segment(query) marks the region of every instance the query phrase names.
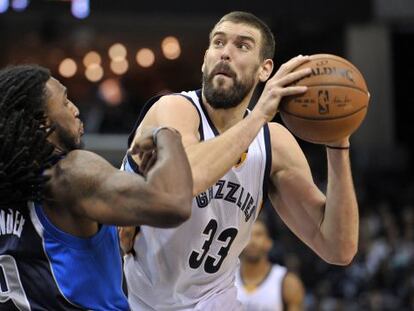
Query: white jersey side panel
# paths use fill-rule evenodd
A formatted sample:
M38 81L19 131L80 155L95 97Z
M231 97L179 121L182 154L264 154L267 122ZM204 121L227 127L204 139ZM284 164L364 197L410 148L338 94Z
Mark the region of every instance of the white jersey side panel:
M236 290L230 291L234 286L236 269L238 265L238 257L249 240L251 229L263 201L263 186L270 163L266 164L266 160L270 161L268 141L263 127L251 144L244 160L238 166L231 169L213 186L193 199L191 218L179 227L171 229L164 229L142 226L140 235L135 242L136 257L128 256L125 263L125 271L131 308L135 310L194 310L211 298L225 292L232 293L233 297L226 298L236 300ZM215 138L215 131L203 109L198 92L182 92L182 95L190 99L198 111L201 119L200 134L202 140ZM124 169L131 170L130 166L125 160Z
M244 287L242 278L241 278L239 268L236 274L236 285L238 292L238 299L243 305L246 311L283 311L283 299L282 295L283 281L287 272L286 268L275 264L266 278L253 292L247 292Z

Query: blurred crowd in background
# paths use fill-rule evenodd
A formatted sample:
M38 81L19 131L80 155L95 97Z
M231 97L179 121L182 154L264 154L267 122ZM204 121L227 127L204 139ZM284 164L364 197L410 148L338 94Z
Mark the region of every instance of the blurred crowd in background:
M309 54L327 52L348 58L359 67L366 78L372 96L367 118L359 131L353 136L351 154L355 183L360 205L360 239L358 255L349 267L334 267L323 262L292 234L268 206L265 211L275 243L271 255L272 260L282 263L301 277L306 287L306 310L414 310L414 186L412 157L414 146L412 139L414 132L410 107L414 104L414 98L411 94L411 70L414 66L410 45L414 42L414 0L387 1L383 0L316 1L308 2L303 0L269 3L263 1L223 3L217 0L198 4L188 1L179 4L156 2L93 0L54 1L0 0L0 66L22 63L36 63L48 67L57 78L68 87L69 97L79 106L87 134L121 134L118 139L124 141L146 99L159 93L174 92L199 88L201 84L201 66L210 28L222 14L235 10L251 11L269 23L276 36L276 67L297 54ZM326 172L323 159L325 155L323 147L300 142L310 163L317 182L323 190ZM120 149L116 163L121 161L124 150ZM74 10L74 2L79 6Z
M297 239L283 223L270 206L264 210L272 236L275 240L274 246L269 258L274 262L286 265L290 271L296 272L304 282L307 291L305 302L306 310L332 311L337 310L382 310L414 310L414 182L410 174L391 174L384 171L372 173L366 171L362 177L357 171L355 177L360 210L360 236L358 253L349 267L338 267L330 265L321 260L306 246ZM312 168L315 175L319 175L318 184L323 190L325 169L318 164ZM319 163L318 158L314 162ZM359 156L354 153L353 157Z

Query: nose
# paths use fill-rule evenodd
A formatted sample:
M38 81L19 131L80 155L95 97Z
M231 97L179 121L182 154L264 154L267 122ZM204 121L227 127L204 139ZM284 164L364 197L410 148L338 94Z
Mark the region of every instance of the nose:
M228 61L230 60L230 56L227 54L223 53L221 56L221 60Z
M221 60L229 61L230 59L230 49L229 44L226 44L221 51L222 52L221 55Z
M80 113L78 107L70 101L70 108L73 113L74 113L75 117L78 117Z

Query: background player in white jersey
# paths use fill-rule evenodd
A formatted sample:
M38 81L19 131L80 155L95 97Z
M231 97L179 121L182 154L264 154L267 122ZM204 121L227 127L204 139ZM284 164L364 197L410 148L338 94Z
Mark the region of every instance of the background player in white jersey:
M144 109L130 138L139 137L146 126L171 126L180 132L191 165L194 183L192 217L178 228L163 230L143 226L134 244L135 256L127 256L125 266L131 308L139 310L235 310L239 308L234 280L239 255L248 242L252 225L264 200L269 196L275 209L292 231L321 257L329 263L344 265L350 263L357 250L358 230L358 208L353 186L348 149L327 149L328 182L326 197L314 184L308 163L296 140L281 124L269 123L277 112L281 97L306 92L306 86L292 86L292 83L311 73L310 69L291 71L310 59L306 56L298 56L283 64L272 78L274 49L274 39L269 27L251 13L233 12L223 17L214 27L210 34L210 44L204 56L202 90L166 96L151 101ZM248 114L247 108L256 84L268 81L254 109ZM331 144L332 146L349 148L349 136ZM125 168L131 170L131 163L126 163Z
M298 276L291 272L288 272L286 267L271 263L268 257L269 252L272 246L272 242L264 218L260 215L253 226L250 241L240 256L241 264L236 274L236 285L238 292L238 298L242 303L247 311L280 311L284 310L291 311L298 311L303 310L304 294L304 288L302 283Z

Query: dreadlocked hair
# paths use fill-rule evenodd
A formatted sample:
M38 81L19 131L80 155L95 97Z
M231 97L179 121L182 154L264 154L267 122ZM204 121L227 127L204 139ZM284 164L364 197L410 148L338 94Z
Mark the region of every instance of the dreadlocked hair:
M47 125L45 112L46 84L50 77L50 72L45 68L33 65L24 65L22 66L13 66L0 70L0 205L11 205L19 202L34 201L40 201L44 199L43 191L48 178L42 174L44 170L52 166L54 145L47 140L52 131L51 127Z

